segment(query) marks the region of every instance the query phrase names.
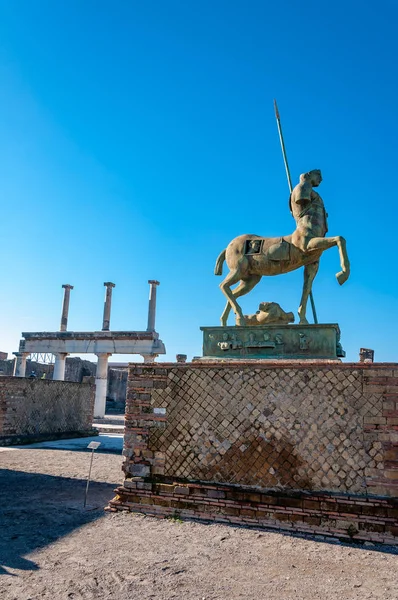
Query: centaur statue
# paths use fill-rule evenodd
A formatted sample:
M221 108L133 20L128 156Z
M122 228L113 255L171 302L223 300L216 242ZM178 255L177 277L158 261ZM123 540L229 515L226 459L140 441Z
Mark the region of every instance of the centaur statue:
M334 246L338 247L340 257L341 271L335 275L340 286L348 279L350 272L350 265L346 250L346 240L341 236L325 237L327 230L327 216L321 196L312 188L318 187L322 180L321 170L313 170L300 176L300 181L293 190L290 197L290 209L296 221L296 229L293 234L279 238L265 238L252 234L241 235L232 240L216 260L215 275L221 275L224 260L231 270L220 286L228 301L221 318L221 325L226 326L231 307L236 313L236 325L245 325L245 318L236 299L250 292L257 284L263 276L271 276L287 273L304 266L304 282L301 300L298 312L301 324L307 324L306 309L313 282L318 270L320 257L324 251ZM231 286L239 282L238 286L231 291Z

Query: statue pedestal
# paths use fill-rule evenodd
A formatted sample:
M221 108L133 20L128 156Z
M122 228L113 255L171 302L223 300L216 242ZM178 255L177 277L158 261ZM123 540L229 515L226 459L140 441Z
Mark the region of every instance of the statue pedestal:
M345 355L340 343L340 330L337 324L280 325L275 324L260 326L200 327L203 332L203 357L199 360L262 359L296 359L301 361L307 359L333 360L338 361Z

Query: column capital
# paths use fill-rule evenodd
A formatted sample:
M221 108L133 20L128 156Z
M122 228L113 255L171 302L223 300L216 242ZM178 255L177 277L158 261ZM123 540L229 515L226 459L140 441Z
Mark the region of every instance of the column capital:
M148 283L152 285L160 285L160 282L156 280L148 280Z
M13 352L14 355L18 358L26 358L32 353L28 352Z
M114 288L116 284L111 282L104 282L104 286Z
M141 354L141 355L144 359L144 363L154 363L156 358L160 355L156 354Z
M95 352L94 354L98 357L102 357L106 356L108 357L112 356L112 353L102 352Z
M64 284L63 283L62 288L67 289L74 289L74 286L69 284Z
M53 352L54 356L60 358L62 360L66 359L67 356L69 356L69 353L63 352Z

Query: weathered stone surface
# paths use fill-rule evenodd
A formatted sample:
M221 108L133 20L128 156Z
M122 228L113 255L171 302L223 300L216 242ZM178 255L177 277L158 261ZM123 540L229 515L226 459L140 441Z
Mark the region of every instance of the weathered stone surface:
M94 386L69 382L9 377L0 377L0 445L25 442L31 438L38 439L51 438L68 433L76 434L89 432L92 428L94 401Z
M118 331L80 332L64 331L58 332L23 332L19 350L28 353L53 353L57 352L68 353L89 353L132 354L165 354L166 350L163 343L156 332Z
M129 393L126 413L137 411L133 420L126 417L126 445L133 445L134 457L130 454L123 467L128 478L132 473L133 464L142 464L150 468L150 477L227 484L264 489L313 490L353 494L398 495L398 483L394 473L398 470L398 425L395 418L384 413L398 410L398 399L386 400L384 372L391 372L392 365L296 362L254 360L245 362L201 362L189 364L161 364L165 371L163 387L147 388L150 396L150 406L142 407L132 392L135 384L154 377L152 370L139 365L130 367ZM392 386L396 379L389 377L387 382ZM376 375L368 377L369 366ZM166 409L165 414L158 414L160 408Z

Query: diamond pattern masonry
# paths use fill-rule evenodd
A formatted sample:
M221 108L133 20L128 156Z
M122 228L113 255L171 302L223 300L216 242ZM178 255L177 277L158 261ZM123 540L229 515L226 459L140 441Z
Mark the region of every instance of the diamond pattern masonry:
M124 467L127 477L134 476L230 484L254 488L281 490L313 490L355 494L398 495L398 365L352 364L291 363L276 362L165 364L153 366L131 365L126 410L125 462Z

